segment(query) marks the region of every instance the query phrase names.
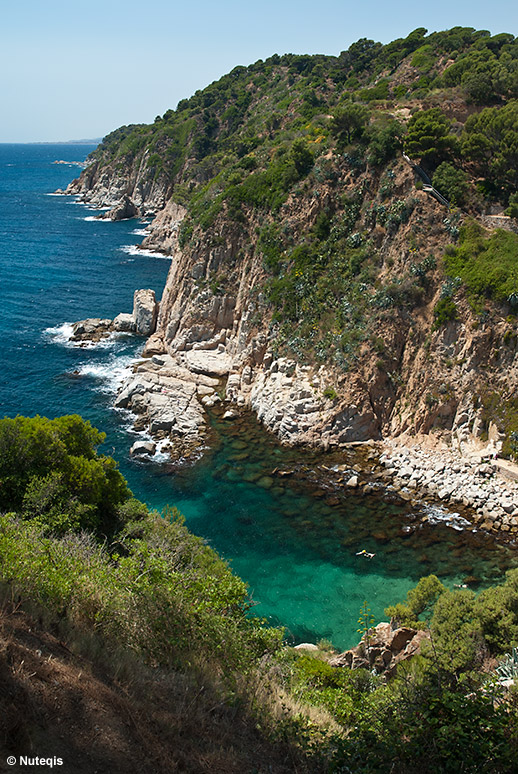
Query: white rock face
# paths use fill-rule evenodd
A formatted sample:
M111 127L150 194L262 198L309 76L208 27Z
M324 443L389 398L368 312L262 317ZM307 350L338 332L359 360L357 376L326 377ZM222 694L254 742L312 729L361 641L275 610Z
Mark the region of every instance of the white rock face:
M232 366L232 360L230 356L224 352L217 352L210 350L193 349L182 355L182 359L189 370L196 374L206 374L210 376L222 376L228 374Z
M169 355L163 354L143 362L137 367L136 371L123 385L115 401L115 407L128 409L139 416L139 425L148 428L151 433L160 438L169 437L175 454L180 457L186 449L198 447L203 437L205 429L204 409L202 403L212 399L215 403L219 399L215 392L219 381L204 374L195 374L177 363L175 359ZM143 453L135 450L131 453Z
M136 290L134 295L133 318L135 322L135 329L137 333L148 336L154 333L156 326L158 307L156 300L154 291L149 289Z
M135 332L136 326L134 318L132 314L126 313L121 313L114 318L112 325L113 329L118 332Z

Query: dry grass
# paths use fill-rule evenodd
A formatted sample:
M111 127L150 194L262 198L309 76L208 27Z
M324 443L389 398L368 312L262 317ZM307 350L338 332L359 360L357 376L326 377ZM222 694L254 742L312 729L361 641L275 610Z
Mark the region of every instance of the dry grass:
M146 666L131 653L107 647L92 634L78 630L52 633L38 623L34 608L29 616L20 605L4 602L0 618L0 767L7 755L59 756L64 759L62 774L109 774L159 774L173 772L223 774L277 774L318 772L319 768L291 744L271 740L266 731L302 709L287 696L278 693L270 680L264 677L246 686L247 694L238 685L232 695L210 665L191 673L166 671ZM260 727L250 708L262 705L265 713Z

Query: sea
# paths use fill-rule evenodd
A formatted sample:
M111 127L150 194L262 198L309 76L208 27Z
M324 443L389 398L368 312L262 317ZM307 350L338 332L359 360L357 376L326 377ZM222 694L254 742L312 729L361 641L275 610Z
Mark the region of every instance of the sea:
M178 507L191 530L205 539L248 584L255 614L285 628L287 640L294 643L328 640L341 649L358 642L358 616L366 601L376 621L385 620L384 607L402 600L422 576L435 572L449 587L467 582L474 589L500 580L507 569L516 565L513 547L496 543L490 536L465 529L465 522L434 505L412 506L381 490L369 496L349 492L332 473L340 461L336 456L283 448L251 415L241 418L237 425L212 415L210 442L199 459L174 465L162 454L156 459L132 460L128 450L137 437L130 414L113 408L115 393L143 348L142 338L124 334L90 347L73 346L68 340L72 322L89 317L114 317L120 312L131 312L135 288L151 288L161 297L170 261L160 254L138 252L146 221L99 221L96 212L69 196L54 194L78 175L92 145L0 144L0 416L79 414L107 434L103 452L114 457L136 496L161 514L167 505Z

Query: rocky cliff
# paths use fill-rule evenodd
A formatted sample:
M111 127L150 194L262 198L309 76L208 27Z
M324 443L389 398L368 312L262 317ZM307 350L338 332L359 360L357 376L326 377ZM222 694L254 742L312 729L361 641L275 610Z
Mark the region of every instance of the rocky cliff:
M413 88L421 76L408 36L396 66L373 77L373 62L359 73L352 58L326 58L346 74L314 77L314 98L303 91L308 80L299 64L279 58L235 71L154 123L105 141L89 165L67 191L116 218L156 213L142 246L171 255L171 266L155 329L143 349L146 358L117 400L142 415L155 432L188 442L189 448L202 434L204 407L222 399L251 408L284 443L328 446L404 434L435 434L462 449L488 442L513 446L518 365L514 290L518 244L511 218L502 214L511 185L503 174L496 192L495 174L487 170L486 200L479 180L480 163L458 148L474 144L473 126L483 107L458 88L443 90L453 63L433 36L435 75L444 92ZM372 101L367 88L354 92L353 109L344 77L384 84L385 100ZM472 276L470 267L478 257L500 263L500 280ZM266 67L279 87L295 81L292 101L259 81ZM507 95L489 117L495 121L515 104ZM487 228L489 210L507 232ZM402 157L403 145L422 165L417 168ZM239 107L242 122L231 126L228 116ZM435 195L424 166L445 195ZM472 42L467 41L461 58L470 57ZM462 204L451 208L445 196Z

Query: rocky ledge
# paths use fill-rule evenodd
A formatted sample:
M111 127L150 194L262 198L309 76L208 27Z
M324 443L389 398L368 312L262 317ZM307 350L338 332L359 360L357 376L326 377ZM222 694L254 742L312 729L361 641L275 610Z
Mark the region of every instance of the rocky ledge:
M220 400L216 392L220 380L201 373L194 373L169 355L154 355L151 359L142 361L137 365L133 374L125 383L118 394L115 403L115 407L126 409L137 415L135 430L149 430L154 439L162 441L160 450L168 453L174 459L189 456L199 449L205 436L205 425L204 406L213 405ZM139 442L132 447L132 453L154 455L156 445L149 442L147 446Z
M449 506L465 506L473 511L473 521L483 529L512 534L518 533L518 481L512 480L513 475L518 475L518 467L494 458L496 452L488 450L466 457L452 450L445 449L437 450L399 445L397 440L385 442L383 451L378 461L384 467L383 476L401 493L407 493L416 497L425 496L440 500Z

